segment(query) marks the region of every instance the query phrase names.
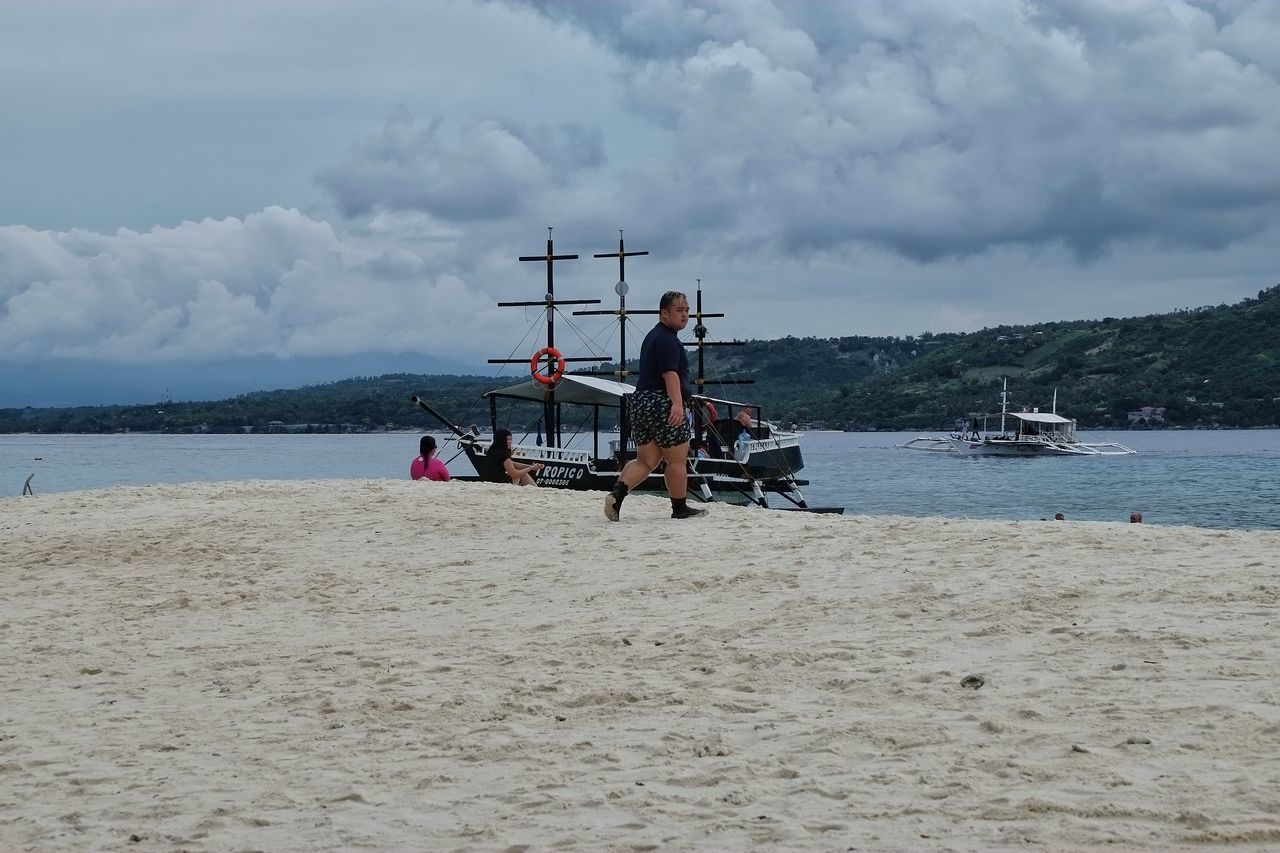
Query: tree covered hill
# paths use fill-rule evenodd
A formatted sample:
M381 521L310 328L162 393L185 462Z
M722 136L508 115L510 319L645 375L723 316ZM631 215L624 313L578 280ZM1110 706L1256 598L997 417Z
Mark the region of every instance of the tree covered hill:
M849 429L939 429L964 416L998 410L1001 377L1009 377L1011 405L1048 407L1057 389L1059 411L1087 427L1129 427L1128 413L1151 407L1143 426L1280 426L1280 288L1279 284L1237 304L1189 309L1144 317L1004 326L972 333L924 334L918 337L789 338L747 341L742 347L708 348L705 354L709 379L754 379L750 386L705 386L708 395L757 403L774 419ZM488 409L479 396L512 378L391 374L294 389L258 392L216 402L159 402L155 405L0 410L0 432L232 431L363 431L388 428L438 429L434 421L408 402L417 393L455 423L487 425ZM537 406L503 407L505 426L532 429L538 418Z
M126 431L202 432L264 432L287 431L330 432L363 432L391 427L419 427L427 417L409 403L410 395L421 395L447 416L469 423L480 416L476 403L481 394L495 386L492 377L392 374L375 377L361 377L295 389L254 392L221 401L199 402L162 401L148 405L31 409L0 409L0 432L65 432L92 433Z
M1010 403L1048 408L1056 388L1060 411L1087 427L1128 428L1128 412L1148 407L1165 410L1153 425L1264 427L1280 423L1280 285L1234 305L1223 305L1120 320L1113 318L985 329L977 333L919 337L908 350L871 339L841 338L836 341L809 341L806 356L795 361L806 371L831 375L843 363L848 383L797 383L777 397L792 396L782 407L794 420L819 421L854 429L935 429L967 415L999 409L1001 377L1010 377ZM777 382L758 369L762 386Z

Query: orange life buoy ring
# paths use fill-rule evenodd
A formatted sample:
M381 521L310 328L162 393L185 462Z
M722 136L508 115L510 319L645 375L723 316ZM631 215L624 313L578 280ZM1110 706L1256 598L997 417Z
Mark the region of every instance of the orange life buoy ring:
M706 409L706 415L708 423L714 424L717 419L717 412L714 404L707 400L704 404Z
M533 354L530 364L531 374L537 382L549 386L558 383L565 373L566 360L558 350L552 347L544 347ZM540 370L543 357L554 358L556 363L551 375L544 374Z

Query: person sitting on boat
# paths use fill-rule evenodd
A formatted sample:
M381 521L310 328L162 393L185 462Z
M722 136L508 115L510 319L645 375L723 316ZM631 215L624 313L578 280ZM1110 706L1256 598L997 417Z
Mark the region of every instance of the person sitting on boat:
M489 459L492 472L503 472L512 483L523 486L537 486L531 474L542 470L544 466L539 462L528 464L518 463L512 457L512 434L510 430L499 429L494 432L494 439L486 454ZM501 482L500 475L495 475L494 479Z
M693 456L698 459L704 459L709 458L709 454L704 442L698 439L693 439L690 443L690 449Z
M412 480L450 481L451 477L444 463L436 457L437 445L435 438L427 434L420 439L420 454L411 464L410 474Z
M752 424L749 412L744 408L736 417L737 422L742 428L735 444L735 452L736 458L740 461L745 461L749 455L749 443L754 439L751 432Z

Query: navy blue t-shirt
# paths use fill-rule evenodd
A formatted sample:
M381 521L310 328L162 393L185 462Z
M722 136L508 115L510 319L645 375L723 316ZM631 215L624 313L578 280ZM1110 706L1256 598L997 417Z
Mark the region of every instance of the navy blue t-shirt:
M687 353L676 332L659 322L645 337L640 350L637 390L652 390L665 391L666 387L662 374L668 371L676 371L680 379L681 393L686 400L693 396L693 387L690 381Z

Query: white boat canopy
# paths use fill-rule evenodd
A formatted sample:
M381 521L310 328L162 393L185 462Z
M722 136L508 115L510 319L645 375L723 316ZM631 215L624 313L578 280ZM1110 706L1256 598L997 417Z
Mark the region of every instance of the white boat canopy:
M1019 419L1026 422L1030 422L1050 424L1068 424L1074 422L1070 419L1059 415L1048 413L1007 412L1005 416Z
M618 407L622 397L635 391L633 386L607 379L589 376L565 374L555 388L556 402L562 403ZM543 402L549 387L530 378L521 383L487 392L484 397L501 397Z
M562 403L618 407L622 397L636 391L633 386L608 379L585 375L565 374L555 389L556 401ZM547 386L530 379L520 383L488 392L483 397L501 397L541 402L546 398ZM696 399L708 401L728 407L751 408L751 404L699 395L695 395Z

